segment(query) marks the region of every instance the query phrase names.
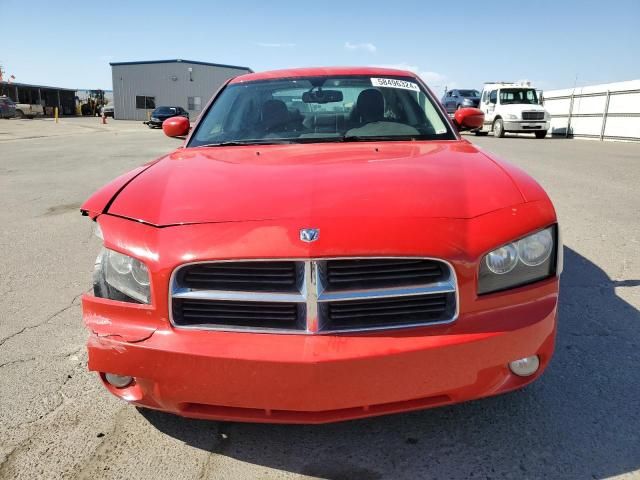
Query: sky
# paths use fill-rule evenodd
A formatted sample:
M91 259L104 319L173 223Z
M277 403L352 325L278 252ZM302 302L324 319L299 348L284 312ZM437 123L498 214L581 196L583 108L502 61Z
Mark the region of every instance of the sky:
M438 93L448 88L481 88L483 82L529 80L544 90L636 79L640 79L640 0L492 2L388 0L296 1L267 0L217 1L78 1L0 0L0 66L18 82L82 89L111 89L111 62L178 58L251 67L255 71L304 66L353 65L395 66L415 71Z

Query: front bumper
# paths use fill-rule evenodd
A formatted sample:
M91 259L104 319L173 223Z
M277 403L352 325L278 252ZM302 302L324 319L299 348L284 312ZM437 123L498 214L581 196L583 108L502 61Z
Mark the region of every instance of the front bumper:
M504 130L507 132L520 132L522 133L540 131L545 131L549 130L550 126L550 122L546 121L538 121L516 120L504 120Z
M462 313L454 325L370 333L331 335L283 335L173 329L166 320L163 325L150 320L151 310L147 307L108 301L87 295L83 299L84 321L92 332L88 341L89 369L100 373L106 388L119 397L134 404L190 417L232 421L287 423L324 423L419 409L459 402L506 392L528 384L540 375L551 359L556 331L557 282L555 278L495 296L512 296L513 306L491 310ZM531 377L517 377L508 370L507 362L534 354L540 355L541 368ZM134 376L136 381L130 386L119 390L104 382L103 372Z

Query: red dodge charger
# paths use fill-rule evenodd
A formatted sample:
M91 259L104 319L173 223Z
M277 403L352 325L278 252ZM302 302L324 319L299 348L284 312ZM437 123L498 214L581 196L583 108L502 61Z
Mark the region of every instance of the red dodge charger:
M97 223L96 230L104 245L95 263L93 294L83 296L83 317L88 331L89 370L96 371L109 392L136 405L190 417L252 422L321 423L421 409L503 393L524 386L539 377L551 359L554 346L562 250L554 207L543 189L523 171L473 146L457 132L482 125L481 111L461 108L452 121L421 79L409 71L361 67L296 69L241 75L227 82L209 103L192 130L187 119L175 116L162 125L166 135L187 137L182 147L114 180L90 197L80 209Z

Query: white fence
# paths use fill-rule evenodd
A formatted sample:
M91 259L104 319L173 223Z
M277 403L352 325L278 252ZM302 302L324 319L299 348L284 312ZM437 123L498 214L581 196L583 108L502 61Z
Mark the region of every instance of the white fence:
M551 115L551 127L550 132L551 136L593 138L603 140L617 140L640 141L640 80L629 81L544 92L544 107Z

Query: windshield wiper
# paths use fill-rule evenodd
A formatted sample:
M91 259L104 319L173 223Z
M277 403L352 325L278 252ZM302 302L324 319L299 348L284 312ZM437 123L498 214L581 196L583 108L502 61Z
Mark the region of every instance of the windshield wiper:
M286 144L294 143L290 140L275 139L271 140L240 140L226 141L217 143L213 143L201 145L197 145L197 147L217 147L236 146L259 145Z
M425 140L431 137L427 135L397 135L375 136L346 135L342 137L342 141L347 142L363 142L386 141L402 141L421 140Z

